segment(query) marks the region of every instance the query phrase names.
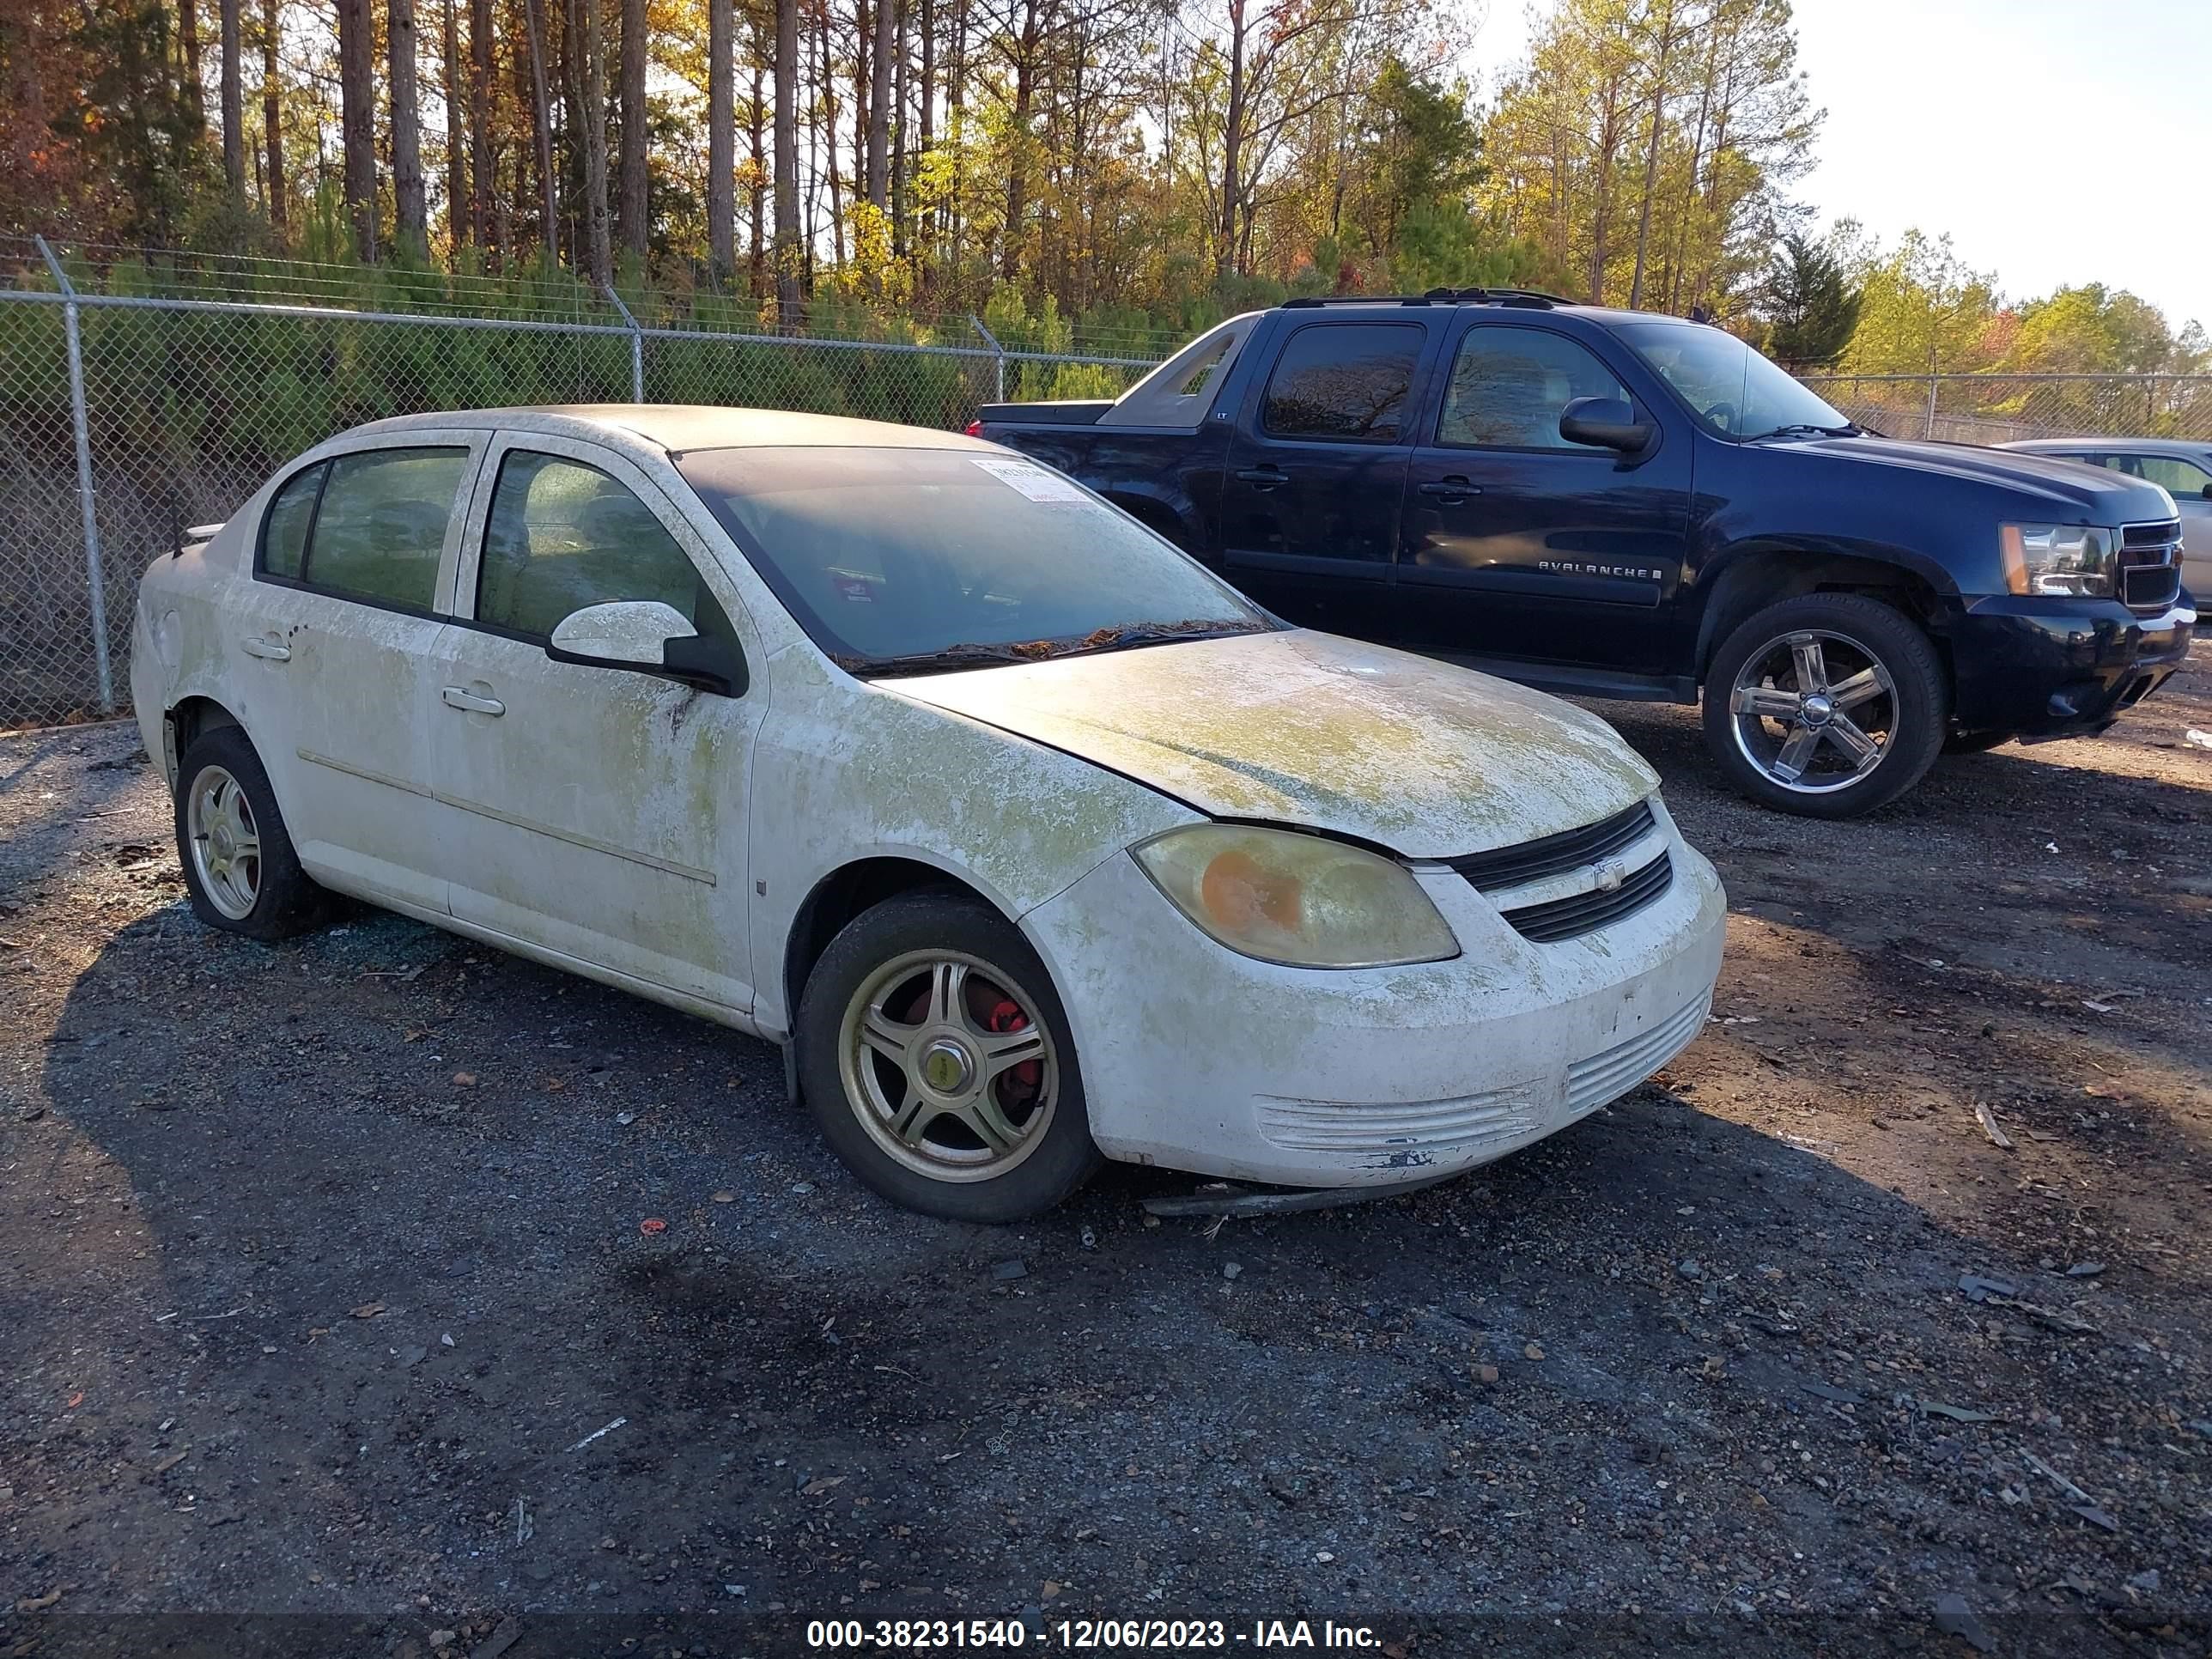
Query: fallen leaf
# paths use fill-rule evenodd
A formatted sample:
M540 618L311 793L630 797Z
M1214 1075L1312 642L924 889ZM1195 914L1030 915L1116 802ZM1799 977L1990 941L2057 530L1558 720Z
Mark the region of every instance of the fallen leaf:
M71 1393L65 1402L67 1408L74 1409L82 1405L86 1395L81 1390Z
M57 1604L61 1599L68 1587L58 1587L44 1595L20 1598L15 1604L17 1611L25 1613L42 1611Z
M665 1218L649 1218L641 1221L639 1224L641 1232L647 1237L655 1237L666 1232L668 1224Z
M1484 1363L1474 1367L1477 1380L1486 1384L1493 1384L1498 1381L1500 1373L1496 1364Z
M1042 1599L1048 1601L1058 1597L1062 1592L1063 1586L1059 1582L1048 1580L1043 1582L1042 1589Z
M816 1496L828 1492L845 1483L849 1477L837 1476L816 1479L802 1489L801 1496Z
M371 1302L357 1305L349 1310L351 1317L364 1319L372 1318L380 1316L387 1310L386 1304L380 1302Z
M472 1072L456 1072L452 1080L456 1086L465 1087L474 1087L477 1081L477 1076Z
M189 1449L172 1454L153 1466L152 1473L156 1475L163 1474L183 1462L189 1455Z
M1532 1361L1540 1361L1546 1358L1544 1349L1537 1342L1532 1341L1525 1346L1523 1350L1524 1357Z

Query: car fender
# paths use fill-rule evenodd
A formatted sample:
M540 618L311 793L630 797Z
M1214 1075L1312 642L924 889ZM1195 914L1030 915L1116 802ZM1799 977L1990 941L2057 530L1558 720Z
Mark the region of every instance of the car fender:
M1888 540L1826 532L1760 529L1735 535L1703 552L1686 589L1698 623L1695 660L1700 672L1730 627L1766 603L1823 585L1849 586L1854 575L1880 586L1883 576L1893 572L1918 583L1942 600L1957 604L1961 592L1955 576L1936 560L1913 548Z

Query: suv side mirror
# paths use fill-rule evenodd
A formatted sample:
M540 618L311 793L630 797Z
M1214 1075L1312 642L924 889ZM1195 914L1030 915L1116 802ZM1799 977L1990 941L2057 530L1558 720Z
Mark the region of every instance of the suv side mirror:
M1559 428L1561 436L1571 443L1611 449L1624 454L1635 454L1646 448L1656 433L1651 422L1638 421L1632 406L1626 400L1586 396L1569 402L1562 411Z
M545 648L548 656L556 661L658 674L723 695L742 696L748 680L744 658L734 645L702 637L675 608L660 601L616 601L588 606L570 614L558 624Z

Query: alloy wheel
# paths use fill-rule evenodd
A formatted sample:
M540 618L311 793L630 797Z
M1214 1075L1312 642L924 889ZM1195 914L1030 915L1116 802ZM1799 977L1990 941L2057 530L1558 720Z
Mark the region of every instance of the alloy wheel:
M1729 694L1731 724L1738 751L1762 776L1781 788L1818 795L1847 787L1870 775L1891 750L1899 713L1896 688L1889 671L1867 647L1840 632L1799 629L1767 641L1747 657Z

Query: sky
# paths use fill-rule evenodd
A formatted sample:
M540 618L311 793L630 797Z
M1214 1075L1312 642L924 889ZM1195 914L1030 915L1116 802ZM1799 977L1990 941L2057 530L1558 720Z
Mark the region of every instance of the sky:
M2162 308L2176 328L2191 319L2212 325L2212 0L1795 0L1801 57L1814 103L1827 111L1815 149L1820 165L1792 191L1826 223L1854 216L1887 245L1911 227L1949 234L1963 263L1996 276L2001 291L2015 301L2089 281L2128 289ZM1471 55L1485 93L1526 50L1529 27L1519 0L1492 0Z

